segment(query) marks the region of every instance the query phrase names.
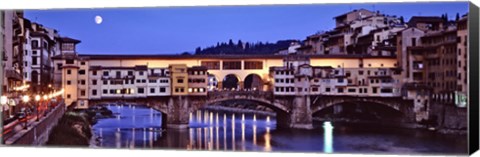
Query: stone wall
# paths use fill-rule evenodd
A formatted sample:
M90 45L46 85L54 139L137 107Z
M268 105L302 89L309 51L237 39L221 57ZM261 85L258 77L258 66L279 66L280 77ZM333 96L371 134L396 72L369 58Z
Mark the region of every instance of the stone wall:
M436 122L438 128L445 131L450 130L464 130L466 131L468 124L468 113L467 108L459 108L452 104L434 103L436 104L432 104L430 118Z
M51 130L58 122L65 112L66 108L64 103L60 103L60 105L56 106L51 112L47 114L44 118L40 119L40 121L32 123L26 130L23 130L19 132L10 138L6 141L5 142L6 145L42 145L46 143L50 134Z

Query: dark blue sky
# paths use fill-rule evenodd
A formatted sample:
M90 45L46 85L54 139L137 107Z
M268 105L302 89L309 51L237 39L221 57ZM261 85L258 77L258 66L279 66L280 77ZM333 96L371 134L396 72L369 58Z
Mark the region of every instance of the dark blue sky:
M406 21L412 16L439 16L444 13L448 13L449 17L454 20L456 13L464 14L468 12L468 2L443 2L441 3L389 3L363 4L332 4L298 5L254 6L237 6L185 7L139 8L92 9L35 10L28 10L24 12L28 19L43 24L44 26L57 29L62 36L68 36L83 41L78 46L77 50L81 53L126 54L176 54L186 51L194 51L197 46L204 47L214 45L218 42L226 42L230 39L254 42L260 41L265 42L272 42L285 39L303 39L307 36L321 30L331 30L334 26L333 17L347 12L351 10L363 8L371 10L378 10L382 13L391 15L404 16ZM93 21L96 15L103 16L103 23L98 25Z

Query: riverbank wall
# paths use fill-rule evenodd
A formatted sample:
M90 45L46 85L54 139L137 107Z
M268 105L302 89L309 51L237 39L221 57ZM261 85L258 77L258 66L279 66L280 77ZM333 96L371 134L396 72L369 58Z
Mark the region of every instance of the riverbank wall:
M406 129L411 129L426 130L439 133L442 134L450 134L463 135L467 134L468 130L464 129L439 128L431 127L426 125L415 123L403 123L399 122L379 121L378 121L356 120L344 118L337 118L333 119L327 118L321 118L315 117L313 118L314 122L320 122L329 121L335 123L341 123L347 125L351 125L360 126L364 125L373 126L380 126L393 128Z
M59 103L59 104L43 117L41 117L38 121L34 122L24 130L22 130L4 142L7 145L41 145L45 144L51 135L52 129L56 127L58 123L60 118L64 114L66 109L65 104L63 102Z

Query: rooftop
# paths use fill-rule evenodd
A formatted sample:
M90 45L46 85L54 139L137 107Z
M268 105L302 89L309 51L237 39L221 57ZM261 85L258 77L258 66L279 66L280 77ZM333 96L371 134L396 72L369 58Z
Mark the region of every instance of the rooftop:
M78 54L78 58L85 58L88 60L96 60L119 59L129 59L133 60L138 59L259 59L257 58L266 59L282 59L286 57L292 55L276 55L272 54L266 55L168 55L160 54L162 55L156 54L127 54L129 55L121 54L123 55L115 54ZM295 55L297 56L301 56L313 58L395 58L395 56L382 56L360 55L352 55L332 54L327 55ZM62 59L66 56L58 55L51 58L53 59Z

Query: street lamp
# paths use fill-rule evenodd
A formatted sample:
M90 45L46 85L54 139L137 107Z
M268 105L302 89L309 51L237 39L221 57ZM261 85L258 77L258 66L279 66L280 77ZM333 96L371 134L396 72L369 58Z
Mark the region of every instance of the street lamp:
M26 105L27 105L28 101L29 103L30 97L28 95L24 95L22 98L23 103ZM24 129L27 129L27 121L25 121L24 124ZM26 113L25 116L27 116Z
M37 118L36 121L39 121L39 115L38 108L39 102L41 98L41 96L40 95L36 95L35 97L36 105L36 114Z
M28 95L24 95L22 98L22 100L24 103L28 103L30 99Z

